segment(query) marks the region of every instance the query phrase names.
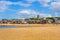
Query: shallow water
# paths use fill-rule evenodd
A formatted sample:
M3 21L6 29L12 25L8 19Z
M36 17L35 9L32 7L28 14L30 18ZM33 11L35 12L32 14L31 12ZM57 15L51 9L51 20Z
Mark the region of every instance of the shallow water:
M0 28L19 28L19 26L9 26L1 25Z

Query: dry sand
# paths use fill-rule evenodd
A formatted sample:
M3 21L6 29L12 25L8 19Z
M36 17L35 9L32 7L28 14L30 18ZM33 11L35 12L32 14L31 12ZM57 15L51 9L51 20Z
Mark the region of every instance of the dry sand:
M40 24L40 27L27 27L15 28L4 28L0 29L0 40L60 40L60 26L58 25L53 25L55 26L49 25L49 27L45 26L47 27L42 27Z

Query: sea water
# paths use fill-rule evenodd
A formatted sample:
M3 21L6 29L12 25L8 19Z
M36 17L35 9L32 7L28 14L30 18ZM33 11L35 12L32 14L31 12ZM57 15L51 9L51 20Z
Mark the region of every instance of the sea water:
M19 26L12 26L0 25L0 28L19 28Z

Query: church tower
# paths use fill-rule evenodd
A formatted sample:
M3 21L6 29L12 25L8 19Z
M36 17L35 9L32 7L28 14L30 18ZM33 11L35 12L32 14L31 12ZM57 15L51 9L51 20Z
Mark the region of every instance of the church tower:
M40 15L37 15L37 20L40 20Z

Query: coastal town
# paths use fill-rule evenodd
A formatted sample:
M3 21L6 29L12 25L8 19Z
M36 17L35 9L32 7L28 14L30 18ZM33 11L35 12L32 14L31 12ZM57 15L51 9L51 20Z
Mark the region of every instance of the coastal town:
M13 19L7 20L9 19L4 19L0 20L0 24L60 24L60 17L46 17L40 18L40 14L39 16L38 14L36 18L32 18L20 19Z

